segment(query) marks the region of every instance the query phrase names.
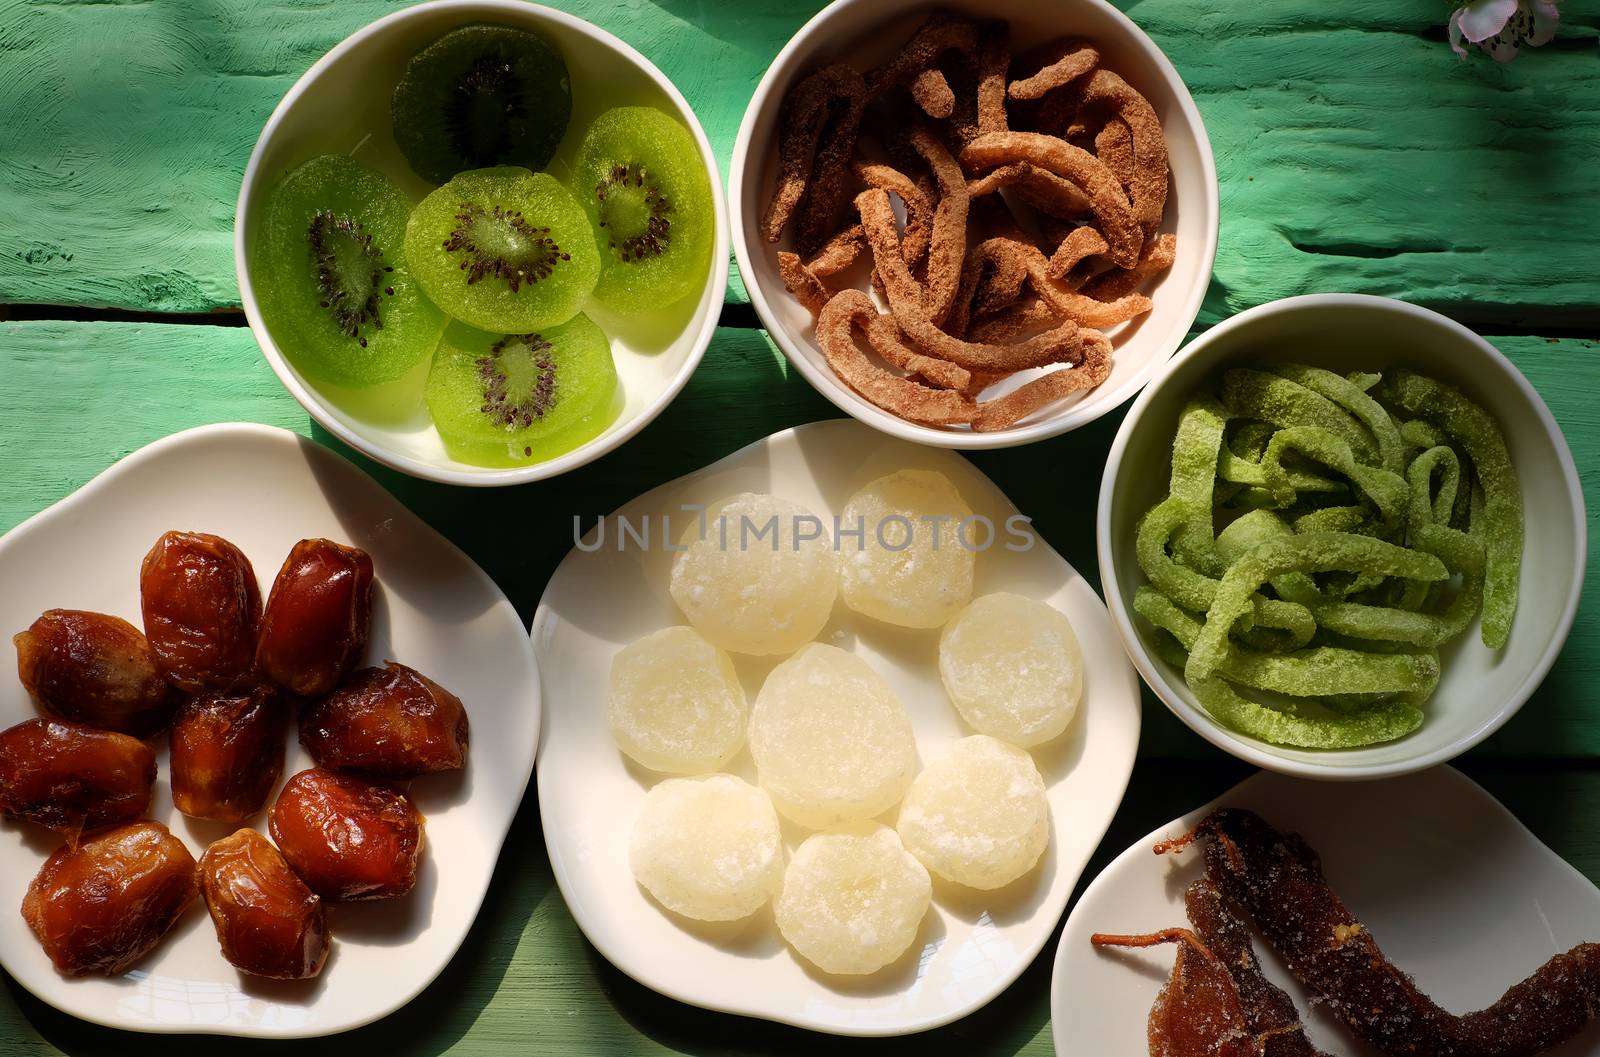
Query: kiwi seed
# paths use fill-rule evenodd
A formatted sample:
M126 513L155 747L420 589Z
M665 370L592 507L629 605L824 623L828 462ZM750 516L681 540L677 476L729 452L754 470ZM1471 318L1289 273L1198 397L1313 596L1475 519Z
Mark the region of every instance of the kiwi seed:
M551 352L552 346L538 334L506 335L492 346L488 355L478 358L476 368L483 384L484 402L480 409L497 425L507 429L523 429L544 416L557 400L556 368ZM513 385L524 390L520 398L513 398L510 391Z
M384 274L393 272L393 267L383 264L383 254L361 223L328 210L320 210L314 214L307 232L320 308L328 311L341 331L349 337L359 338L360 347L367 347L367 339L361 336L361 327L369 325L381 330L380 295L394 296L394 289L383 281Z

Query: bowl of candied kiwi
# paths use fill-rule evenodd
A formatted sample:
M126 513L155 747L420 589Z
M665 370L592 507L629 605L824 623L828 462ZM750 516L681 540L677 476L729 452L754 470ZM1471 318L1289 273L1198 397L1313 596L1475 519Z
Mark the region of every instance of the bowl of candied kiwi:
M438 0L402 10L362 28L331 50L296 82L267 121L246 169L237 209L235 259L243 306L260 348L280 380L318 423L362 453L408 474L449 483L490 487L543 479L585 464L631 438L672 400L700 361L714 333L728 276L727 227L715 158L692 110L666 76L630 46L587 22L548 8L505 0Z

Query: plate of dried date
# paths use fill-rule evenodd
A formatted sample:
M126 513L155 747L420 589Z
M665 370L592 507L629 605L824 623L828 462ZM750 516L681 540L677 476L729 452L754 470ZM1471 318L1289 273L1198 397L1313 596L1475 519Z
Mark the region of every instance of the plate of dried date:
M188 430L135 451L69 497L0 537L0 622L18 647L0 667L0 921L0 963L24 988L67 1014L120 1029L291 1038L342 1032L385 1016L418 995L448 963L471 927L532 768L541 723L539 675L523 623L500 589L471 560L345 459L291 432L258 425L227 424Z

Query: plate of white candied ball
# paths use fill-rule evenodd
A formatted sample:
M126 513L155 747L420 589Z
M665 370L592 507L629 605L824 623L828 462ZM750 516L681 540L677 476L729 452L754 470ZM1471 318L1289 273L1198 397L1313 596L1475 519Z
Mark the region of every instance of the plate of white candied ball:
M1023 972L1051 936L1082 870L1113 816L1131 774L1139 732L1139 685L1100 599L989 480L958 454L895 440L848 419L782 431L593 522L550 580L532 627L547 709L536 768L543 826L557 883L580 929L611 963L648 987L687 1003L838 1034L878 1036L917 1032L956 1020L992 1000Z

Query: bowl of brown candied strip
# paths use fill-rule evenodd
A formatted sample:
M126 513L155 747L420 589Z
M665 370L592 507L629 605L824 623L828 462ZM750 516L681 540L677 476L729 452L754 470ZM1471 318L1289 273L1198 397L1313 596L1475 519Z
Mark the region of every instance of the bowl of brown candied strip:
M913 0L836 0L803 27L776 58L752 98L738 134L729 177L735 251L754 308L791 364L839 408L879 430L921 443L963 448L1005 448L1081 427L1132 397L1162 369L1190 330L1209 281L1217 240L1218 196L1212 150L1193 100L1168 59L1134 23L1103 0L994 0L949 10Z

